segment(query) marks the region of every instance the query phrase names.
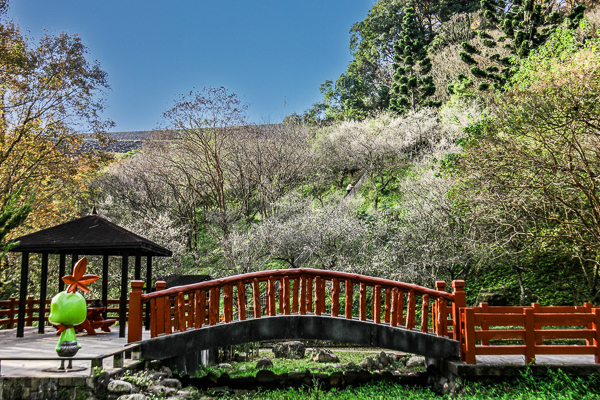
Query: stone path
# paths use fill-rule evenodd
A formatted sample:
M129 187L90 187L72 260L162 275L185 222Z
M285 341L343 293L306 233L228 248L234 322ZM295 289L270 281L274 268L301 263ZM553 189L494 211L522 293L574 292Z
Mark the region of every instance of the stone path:
M43 377L86 376L90 374L90 360L73 361L73 367L83 367L85 370L66 373L62 372L44 372L43 369L57 368L61 362L54 360L44 361L6 360L2 361L3 358L16 357L56 357L55 347L59 337L53 333L54 329L49 328L45 334L37 334L37 327L26 327L23 338L16 338L16 329L6 330L0 330L0 376L5 377L34 377L39 378ZM111 333L99 332L94 336L83 333L77 334L77 340L82 347L75 357L91 357L109 353L125 346L127 342L126 338L118 338L119 327L113 325ZM112 356L102 361L105 369L111 368L113 364ZM143 331L143 340L150 337L149 331ZM125 365L133 361L125 359Z

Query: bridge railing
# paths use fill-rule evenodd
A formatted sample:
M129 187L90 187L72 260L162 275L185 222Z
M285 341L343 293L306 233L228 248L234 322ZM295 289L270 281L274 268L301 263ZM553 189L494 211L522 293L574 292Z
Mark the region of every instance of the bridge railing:
M460 330L455 322L459 320L459 308L465 306L464 281L453 281L454 293L445 292L445 282L437 282L435 290L407 283L341 272L301 268L296 269L263 271L204 282L196 284L164 289L164 282L156 282L156 292L143 294L143 281L133 281L131 285L128 342L140 341L142 336L142 315L143 303L149 303L150 315L150 333L152 338L162 334L168 335L174 332L246 319L247 310L251 310L252 319L267 316L298 314L322 315L326 314L335 317L382 323L414 330L419 314L421 319L419 328L422 332L445 336L460 340ZM358 294L358 301L355 305L354 293ZM266 296L266 304L260 300Z
M467 363L475 364L477 355L524 355L526 363L534 362L536 355L558 355L591 354L595 355L595 362L600 364L600 309L593 308L591 303L586 303L581 307L543 307L538 303L532 303L531 307L493 307L484 302L478 307L465 307L460 309L461 351L461 359ZM550 344L544 341L558 339L585 339L585 345L564 343L560 344ZM494 344L490 346L490 340L496 340ZM520 343L514 344L515 340Z

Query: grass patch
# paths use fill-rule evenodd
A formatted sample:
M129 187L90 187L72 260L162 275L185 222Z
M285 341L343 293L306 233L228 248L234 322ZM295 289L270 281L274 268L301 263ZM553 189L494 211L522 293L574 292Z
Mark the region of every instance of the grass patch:
M341 390L334 390L326 391L319 389L292 389L268 391L262 391L252 394L235 397L240 399L267 400L292 399L320 399L324 400L363 399L452 399L457 398L469 400L482 399L515 400L554 400L563 399L570 400L580 399L585 400L600 399L600 378L596 375L585 377L571 377L560 371L556 372L550 371L545 377L534 377L529 370L519 378L498 382L483 382L467 383L453 395L439 395L435 393L428 387L409 387L396 384L373 383L357 387L351 387ZM224 398L234 398L232 395Z
M426 400L439 398L429 388L413 387L408 387L397 385L392 385L379 383L375 383L354 388L349 388L341 390L334 389L327 391L316 389L293 389L269 391L259 392L255 394L242 396L237 398L242 399L281 400L286 399L320 399L325 400L334 399L338 400L346 399L350 400L361 399L422 399ZM225 398L235 398L233 396Z
M204 367L203 371L198 371L197 375L202 376L210 372L212 372L219 376L223 373L228 373L231 377L256 375L257 370L255 366L258 360L263 357L269 357L273 363L273 368L269 369L278 374L283 373L321 370L329 372L342 369L335 368L335 364L341 364L345 367L350 361L358 365L368 356L373 357L381 353L382 350L376 349L351 348L352 351L343 351L333 348L332 351L339 357L339 363L320 363L312 360L306 356L302 359L295 359L274 358L273 352L269 349L260 349L258 358L254 358L247 362L228 362L232 367L232 369L228 369L213 367ZM394 362L393 367L402 372L405 365L400 362ZM388 356L393 356L394 353L390 351L385 351Z

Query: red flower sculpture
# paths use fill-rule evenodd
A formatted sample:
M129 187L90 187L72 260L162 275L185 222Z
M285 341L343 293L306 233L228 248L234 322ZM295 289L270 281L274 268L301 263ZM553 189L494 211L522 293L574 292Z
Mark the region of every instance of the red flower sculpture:
M86 285L90 284L100 278L95 275L84 275L87 267L87 258L83 256L76 264L73 270L73 275L68 275L61 278L65 283L69 285L67 289L67 293L72 293L76 292L77 288L84 292L89 293L90 291Z

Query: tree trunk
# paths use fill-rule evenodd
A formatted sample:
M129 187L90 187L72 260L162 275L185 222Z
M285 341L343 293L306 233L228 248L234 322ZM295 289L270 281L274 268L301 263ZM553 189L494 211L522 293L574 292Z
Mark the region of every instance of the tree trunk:
M522 275L520 267L519 259L517 259L517 266L512 268L513 270L516 274L520 290L520 306L524 306L526 300L525 289L523 282Z

